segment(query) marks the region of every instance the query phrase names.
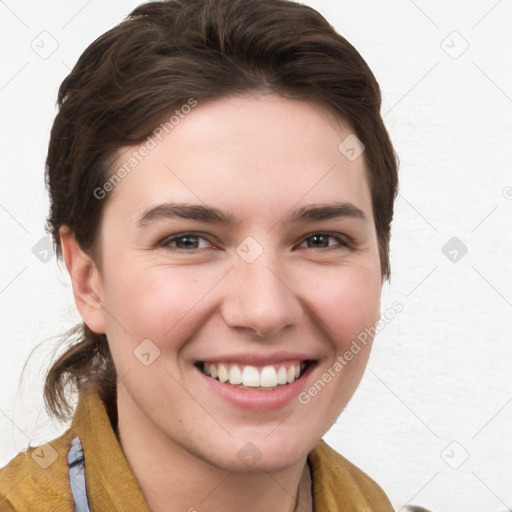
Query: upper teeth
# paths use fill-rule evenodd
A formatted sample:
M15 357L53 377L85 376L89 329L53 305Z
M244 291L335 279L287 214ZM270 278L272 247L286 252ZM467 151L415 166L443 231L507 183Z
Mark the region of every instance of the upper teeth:
M297 361L275 366L269 365L260 368L249 365L222 363L203 363L202 371L207 375L217 379L221 382L236 385L241 385L249 387L266 387L270 388L279 385L290 383L299 378L301 371L305 366L304 362Z

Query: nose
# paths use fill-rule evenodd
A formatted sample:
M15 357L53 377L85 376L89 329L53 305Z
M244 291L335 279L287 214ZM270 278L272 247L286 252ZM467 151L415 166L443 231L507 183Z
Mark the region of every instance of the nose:
M301 301L292 288L289 277L285 270L283 265L279 263L277 258L266 255L271 251L265 251L255 262L249 263L242 260L236 262L224 285L225 293L221 308L221 312L225 322L230 328L246 330L266 338L272 337L282 330L299 324L303 314L303 307Z

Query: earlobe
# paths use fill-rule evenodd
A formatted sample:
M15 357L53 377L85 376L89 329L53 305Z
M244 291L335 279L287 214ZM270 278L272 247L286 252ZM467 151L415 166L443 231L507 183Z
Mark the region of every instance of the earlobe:
M105 327L104 310L102 306L102 284L100 274L94 262L81 248L76 240L74 235L67 226L62 226L59 231L64 262L70 275L75 303L84 323L94 332L99 333L106 333Z

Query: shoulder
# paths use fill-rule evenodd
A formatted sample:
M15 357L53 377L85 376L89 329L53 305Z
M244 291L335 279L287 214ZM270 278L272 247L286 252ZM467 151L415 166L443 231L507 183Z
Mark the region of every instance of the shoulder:
M0 469L0 512L20 512L29 510L33 512L46 512L50 509L54 512L71 512L74 507L68 476L67 454L69 450L72 437L71 431L67 430L64 434L48 443L35 447L28 447L26 451L18 453L7 465Z
M315 446L308 456L311 466L313 481L313 490L315 502L315 506L319 506L319 510L325 510L338 509L335 507L343 507L352 510L387 512L394 512L391 503L383 490L373 479L328 445L324 440L320 440Z

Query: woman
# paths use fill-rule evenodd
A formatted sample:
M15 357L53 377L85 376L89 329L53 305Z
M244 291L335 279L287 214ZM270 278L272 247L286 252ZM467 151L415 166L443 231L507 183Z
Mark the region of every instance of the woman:
M20 454L0 471L0 510L200 511L393 510L380 486L321 440L348 402L362 377L372 344L371 327L378 321L381 285L389 275L389 238L397 181L397 159L380 115L380 87L359 53L313 9L287 0L173 0L140 5L126 20L89 45L59 90L59 111L52 130L46 167L51 206L48 223L58 254L64 259L83 324L74 329L78 341L54 363L47 375L44 394L49 411L63 421L73 413L69 393L78 389L78 402L70 428L58 438Z

